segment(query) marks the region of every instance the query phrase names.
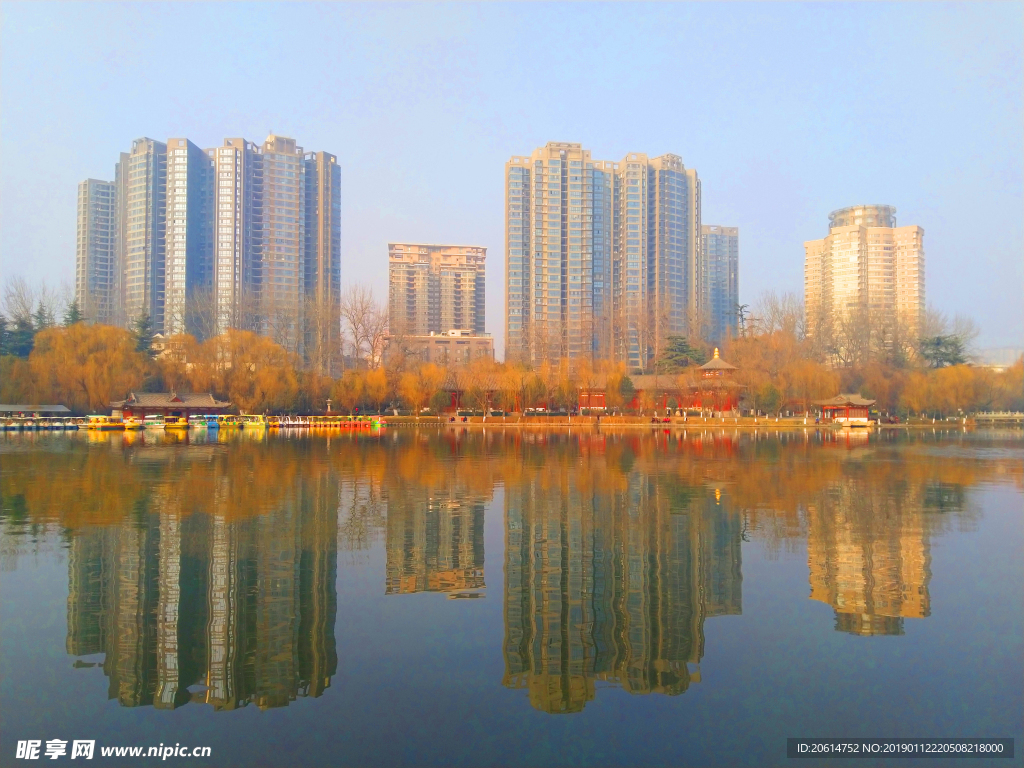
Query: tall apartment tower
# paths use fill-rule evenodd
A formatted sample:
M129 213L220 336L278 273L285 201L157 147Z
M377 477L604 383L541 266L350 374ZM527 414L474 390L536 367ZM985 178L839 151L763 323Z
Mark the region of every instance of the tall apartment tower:
M824 239L805 242L805 306L809 332L813 333L824 323L867 314L873 317L897 320L904 331L913 337L920 328L925 306L925 289L923 229L916 225L897 227L894 206L864 205L841 209L830 213L830 232Z
M215 163L216 185L214 189L215 219L215 262L213 276L218 334L233 328L259 331L259 293L262 275L263 241L264 170L261 147L242 138L224 139L223 146L207 151Z
M78 185L75 299L82 314L88 321L108 324L113 322L118 302L116 292L119 282L116 278L117 266L116 249L117 197L115 184L111 182L88 179Z
M172 138L167 143L166 220L165 253L165 313L164 332L169 335L188 332L203 338L213 333L213 279L214 163L207 153L189 140Z
M668 336L686 331L690 313L700 302L700 184L696 173L673 154L650 159L644 154L629 154L620 162L597 161L578 143L550 143L527 157L513 157L506 165L506 356L535 363L547 360L593 358L621 361L634 369L646 368L659 352Z
M304 269L305 307L308 315L305 320L305 345L308 358L322 374L337 375L341 360L339 347L341 275L340 260L340 168L334 155L324 152L313 152L305 154L305 220Z
M304 152L293 139L270 134L263 145L264 235L262 282L261 291L265 328L264 333L292 351L302 352L302 307L305 294L304 267L306 242L305 233L306 215L305 210L306 196Z
M392 332L412 336L423 336L455 330L467 330L478 336L485 334L485 273L486 247L467 246L390 243L389 248L389 324Z
M708 329L708 340L719 346L727 339L737 334L738 320L736 312L739 301L738 292L738 228L713 225L701 225L703 263L702 280L704 314Z
M150 317L154 332L165 332L165 284L166 144L147 138L141 138L133 141L131 152L123 155L118 172L118 181L124 192L119 202L123 240L119 245L122 274L122 305L125 322L131 323L144 314Z

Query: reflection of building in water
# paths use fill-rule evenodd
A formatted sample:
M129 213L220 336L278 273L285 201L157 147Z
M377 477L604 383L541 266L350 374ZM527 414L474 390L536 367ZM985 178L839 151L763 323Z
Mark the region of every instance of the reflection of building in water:
M740 519L703 498L703 489L683 504L670 485L632 473L623 488L600 492L575 488L567 474L552 484L549 477L534 477L506 490L505 686L528 689L532 706L551 713L579 712L595 694L596 680L617 684L632 693L680 694L699 679L699 671L689 669L703 658L703 621L709 616L741 613Z
M921 618L929 615L930 548L923 507L916 490L900 490L846 478L830 486L820 503L809 505L808 556L810 573L811 597L835 608L836 630L861 635L903 635L903 618Z
M392 492L389 497L386 528L386 594L431 591L442 592L484 588L484 546L483 542L484 500L465 497L437 498L430 495L420 499L415 492Z
M144 509L124 525L80 529L72 540L69 559L68 652L73 655L106 654L103 668L110 681L109 695L125 706L177 707L190 701L206 702L218 709L232 709L254 703L262 708L288 705L296 696L321 696L337 669L334 629L336 613L337 509L329 504L330 493L309 493L303 485L293 502L270 514L230 521L220 514L182 514L169 502L153 503L160 511Z

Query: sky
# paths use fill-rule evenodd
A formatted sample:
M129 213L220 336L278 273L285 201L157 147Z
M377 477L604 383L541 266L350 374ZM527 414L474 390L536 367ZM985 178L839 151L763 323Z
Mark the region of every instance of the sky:
M927 301L941 312L971 315L981 328L981 347L1024 346L1024 266L1022 2L962 3L411 4L61 4L4 2L0 7L0 281L18 275L53 285L74 282L76 184L86 178L112 179L115 160L137 137L188 137L204 148L239 135L261 144L269 132L292 137L305 149L337 154L342 172L342 281L368 285L387 298L387 242L406 241L487 246L487 326L501 352L504 340L504 162L552 141L580 142L598 159L618 160L630 152L678 154L702 179L702 223L740 227L740 302L754 303L763 290L802 292L804 241L826 236L829 211L855 204L893 204L899 224L925 228Z

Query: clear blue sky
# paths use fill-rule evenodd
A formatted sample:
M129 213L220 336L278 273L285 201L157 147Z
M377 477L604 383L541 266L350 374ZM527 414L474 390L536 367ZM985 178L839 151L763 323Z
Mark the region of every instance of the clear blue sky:
M76 184L85 177L112 178L115 159L137 137L187 136L206 148L234 135L262 142L269 130L296 138L305 149L337 153L343 172L343 282L367 282L385 297L388 240L477 244L489 247L487 325L503 347L503 163L549 141L580 141L601 159L619 159L628 152L676 153L703 179L703 222L741 228L740 299L751 303L763 289L802 291L803 241L825 236L829 211L861 202L896 205L899 222L925 228L928 302L949 313L970 313L982 327L981 346L1024 344L1022 45L1024 5L1015 3L611 4L417 5L213 4L57 4L4 2L0 15L0 272L56 282L73 279Z

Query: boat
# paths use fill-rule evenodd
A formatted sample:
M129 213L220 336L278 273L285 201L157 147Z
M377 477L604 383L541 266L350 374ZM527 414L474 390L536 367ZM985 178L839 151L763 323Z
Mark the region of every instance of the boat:
M164 417L163 425L165 430L187 430L189 427L189 423L187 418L182 416L169 416Z
M101 415L90 415L86 428L93 431L123 431L125 427L123 421L119 418L111 416Z
M244 427L244 425L237 416L231 415L219 415L217 419L219 429L240 429Z
M162 429L164 425L162 416L156 415L152 415L144 417L144 428L158 428Z
M145 428L144 420L137 416L128 416L123 419L124 425L124 429L133 431L142 430Z
M266 429L269 425L269 421L267 416L258 414L240 414L237 418L245 428L261 428Z

